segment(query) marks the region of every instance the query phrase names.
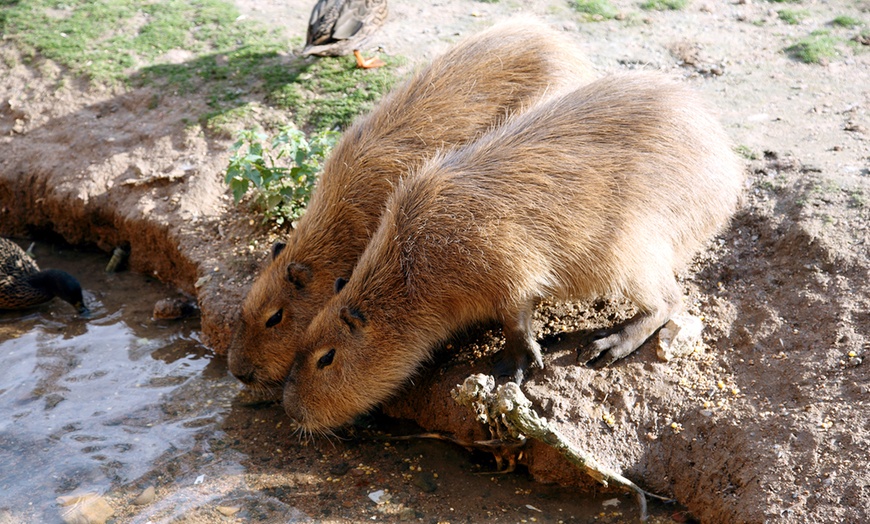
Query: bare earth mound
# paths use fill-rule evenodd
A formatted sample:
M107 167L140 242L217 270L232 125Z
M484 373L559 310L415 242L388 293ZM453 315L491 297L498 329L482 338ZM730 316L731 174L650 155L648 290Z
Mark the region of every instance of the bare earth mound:
M841 13L870 19L867 3L839 1L807 6L812 18L795 27L781 22L769 4L711 2L695 2L683 11L649 12L618 2L628 20L586 24L562 2L535 2L527 9L572 34L603 73L626 67L652 67L683 76L721 110L726 127L746 154L751 183L743 210L683 279L688 311L705 319L704 349L670 363L657 360L653 339L631 357L601 372L573 365L577 338L588 330L605 326L631 313L619 303L543 304L535 321L545 350L545 370L535 370L524 388L542 412L576 443L648 490L674 496L705 522L865 522L870 520L870 375L866 359L870 344L870 117L870 54L862 44L846 46L827 64L799 64L781 50ZM222 180L229 142L188 123L202 113L204 101L162 93L158 105L149 89L101 93L69 81L51 64L26 67L11 47L3 45L0 75L0 235L55 232L71 243L92 243L106 250L129 242L132 269L152 274L196 296L202 310L204 340L218 352L226 347L238 304L272 239L244 209L234 207ZM499 338L487 331L465 347L449 349L384 411L463 438L489 438L484 429L450 399L450 390L472 372L488 370L488 358L470 358L497 350ZM508 5L455 0L437 5L415 0L396 5L385 28L369 42L420 63L462 35L516 12ZM591 485L549 449L534 442L524 457L531 472L540 481ZM288 35L303 34L309 3L240 3L253 16L286 20Z

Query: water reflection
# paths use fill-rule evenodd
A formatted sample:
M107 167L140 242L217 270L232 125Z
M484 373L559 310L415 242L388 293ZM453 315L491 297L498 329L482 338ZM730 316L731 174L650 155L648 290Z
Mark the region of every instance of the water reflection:
M194 446L197 428L213 420L219 407L201 407L215 397L198 395L204 380L226 376L221 362L215 372L203 373L213 360L211 352L199 342L196 319L177 323L161 323L150 320L153 302L174 294L172 289L129 272L109 275L102 271L108 258L98 253L53 252L46 246L39 246L35 252L42 267L59 267L79 277L92 313L88 318L79 317L67 304L57 300L27 313L5 312L0 315L0 492L4 493L1 507L23 522L58 522L55 497L73 492L90 491L101 493L144 476L161 457Z

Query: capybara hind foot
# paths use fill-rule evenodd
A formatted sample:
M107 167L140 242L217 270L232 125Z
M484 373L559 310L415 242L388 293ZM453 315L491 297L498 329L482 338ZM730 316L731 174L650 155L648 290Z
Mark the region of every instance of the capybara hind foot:
M648 264L639 271L633 286L636 291L631 294L632 301L639 306L640 311L620 326L594 333L591 337L592 341L586 348L578 350L578 364L589 365L594 368L603 368L631 354L649 338L675 314L680 310L682 298L680 289L671 271Z
M590 338L592 342L585 347L578 349L577 363L583 365L588 365L596 369L603 368L631 354L658 330L668 319L661 320L662 314L638 313L621 327L601 330L592 334Z
M620 359L624 358L636 350L643 342L643 340L635 346L633 341L627 340L622 330L615 333L610 330L601 330L592 335L593 341L587 346L578 350L577 364L588 365L593 368L598 369L606 367Z

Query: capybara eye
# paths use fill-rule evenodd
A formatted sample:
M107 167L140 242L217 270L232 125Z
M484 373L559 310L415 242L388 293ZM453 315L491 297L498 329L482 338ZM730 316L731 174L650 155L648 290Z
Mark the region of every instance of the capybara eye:
M279 309L278 311L267 320L265 325L267 328L271 328L281 322L283 314L283 309Z
M325 367L330 365L333 361L335 354L335 349L331 349L317 361L317 365L318 369L322 369Z

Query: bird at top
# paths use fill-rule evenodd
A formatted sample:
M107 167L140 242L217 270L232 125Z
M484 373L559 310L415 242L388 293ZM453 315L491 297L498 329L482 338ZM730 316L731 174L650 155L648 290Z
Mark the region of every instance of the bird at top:
M25 309L39 305L57 297L73 305L80 314L87 314L88 310L84 302L80 284L71 274L56 269L40 270L35 261L16 244L8 239L0 238L0 310L14 310Z
M378 58L364 58L359 50L360 45L384 24L388 12L386 0L318 0L310 15L305 48L301 51L303 56L315 55L324 56L340 56L353 53L360 68L371 68L386 65Z

